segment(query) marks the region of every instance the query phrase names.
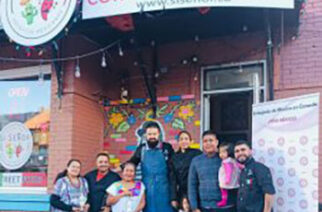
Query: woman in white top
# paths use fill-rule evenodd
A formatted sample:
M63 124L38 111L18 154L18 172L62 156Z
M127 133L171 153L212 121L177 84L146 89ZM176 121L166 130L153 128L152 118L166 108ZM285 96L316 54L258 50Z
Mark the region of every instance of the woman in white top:
M141 212L145 206L145 187L143 183L139 181L134 181L136 166L132 163L126 163L121 174L122 180L114 183L106 190L108 194L107 205L111 206L113 212Z

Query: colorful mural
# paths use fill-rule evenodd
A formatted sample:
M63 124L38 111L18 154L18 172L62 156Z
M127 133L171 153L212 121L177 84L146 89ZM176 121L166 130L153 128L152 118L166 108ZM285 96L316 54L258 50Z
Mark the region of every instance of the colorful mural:
M135 150L137 145L145 142L144 133L144 124L148 121L156 121L161 127L162 140L171 143L175 150L177 147L177 135L182 130L186 130L190 132L195 142L192 146L194 148L199 148L199 144L200 108L200 102L195 100L194 95L185 95L189 99L180 97L181 98L161 97L158 98L159 101L157 106L156 117L157 118L153 119L153 112L150 106L144 101L140 101L142 104L118 104L106 106L104 108L105 121L104 138L104 149L111 153L111 163L116 166L123 160L123 161L129 158Z

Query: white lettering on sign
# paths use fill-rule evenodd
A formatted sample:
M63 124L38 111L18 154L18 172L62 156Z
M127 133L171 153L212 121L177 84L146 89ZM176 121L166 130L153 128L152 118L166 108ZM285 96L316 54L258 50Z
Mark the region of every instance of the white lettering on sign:
M2 186L9 187L14 187L21 186L22 184L23 177L21 173L4 173L2 176Z
M9 89L8 94L9 97L25 97L29 95L29 93L30 89L26 87L21 87L17 88L13 88Z

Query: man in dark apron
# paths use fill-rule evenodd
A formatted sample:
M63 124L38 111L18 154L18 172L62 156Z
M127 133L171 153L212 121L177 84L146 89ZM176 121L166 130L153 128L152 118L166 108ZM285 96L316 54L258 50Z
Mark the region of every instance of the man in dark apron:
M143 212L172 212L171 200L175 200L175 190L173 187L174 178L172 161L171 160L174 153L172 147L169 143L165 143L160 140L160 128L158 124L154 122L151 122L146 125L146 138L147 142L139 146L134 154L129 161L137 165L141 162L142 180L146 187L146 206Z

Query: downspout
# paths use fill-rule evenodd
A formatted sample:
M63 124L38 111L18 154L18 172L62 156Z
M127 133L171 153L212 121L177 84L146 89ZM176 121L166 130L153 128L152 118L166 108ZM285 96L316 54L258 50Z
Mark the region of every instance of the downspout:
M274 65L273 56L273 46L272 33L271 24L270 20L269 9L265 9L264 12L265 22L267 39L266 48L266 57L269 83L269 100L274 100L274 68L273 63Z
M156 116L156 99L157 101L155 88L152 82L149 79L149 77L147 71L147 67L144 63L144 61L142 55L142 51L139 45L137 40L135 40L135 45L137 56L138 64L143 76L144 80L148 93L149 96L151 100L151 103L153 111L153 118L157 117Z
M61 62L57 60L59 57L59 48L57 43L55 42L53 42L52 48L52 52L53 64L56 72L57 84L57 96L61 104L61 101L63 94L63 75L62 66ZM60 108L61 106L60 104Z

